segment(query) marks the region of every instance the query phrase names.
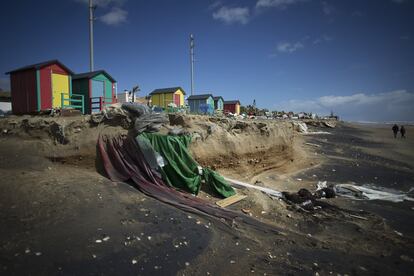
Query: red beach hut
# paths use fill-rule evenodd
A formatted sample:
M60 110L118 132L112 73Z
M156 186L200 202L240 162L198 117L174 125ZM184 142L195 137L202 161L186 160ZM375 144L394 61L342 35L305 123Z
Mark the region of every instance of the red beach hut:
M62 95L70 97L72 93L71 88L71 77L74 73L58 60L51 60L22 67L6 73L10 75L12 111L15 114L26 114L54 108L61 108L63 96Z

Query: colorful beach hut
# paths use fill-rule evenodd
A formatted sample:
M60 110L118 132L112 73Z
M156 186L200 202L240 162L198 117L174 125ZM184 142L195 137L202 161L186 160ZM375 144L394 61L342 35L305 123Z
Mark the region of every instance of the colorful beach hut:
M116 80L104 70L95 71L73 75L72 80L72 87L73 93L84 96L85 102L85 113L89 114L95 111L101 111L105 105L112 104L116 102Z
M213 97L214 103L214 109L218 111L223 111L224 105L224 101L223 97L219 96L215 96L217 97Z
M72 94L71 87L71 77L74 73L58 60L50 60L47 61L22 67L6 73L10 75L11 92L12 112L15 114L27 114L44 110L49 110L53 108L61 108L63 95L68 97Z
M190 112L194 113L207 114L212 114L214 111L214 100L212 95L210 94L201 94L199 95L193 95L187 98L188 104L190 108Z
M163 108L167 108L169 104L173 103L178 107L184 106L184 95L186 95L185 91L180 87L169 87L171 88L166 88L156 89L154 90L149 94L151 98L150 101L151 101L151 105L156 106Z
M230 101L224 101L224 111L226 112L230 112L234 114L240 114L240 101L238 100L232 100Z

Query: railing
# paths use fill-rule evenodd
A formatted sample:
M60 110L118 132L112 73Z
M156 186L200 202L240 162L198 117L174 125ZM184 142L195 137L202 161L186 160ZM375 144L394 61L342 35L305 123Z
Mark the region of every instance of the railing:
M97 111L101 111L106 105L108 105L116 103L116 99L114 98L96 97L92 97L91 99L90 97L90 102L91 112Z
M85 106L84 95L78 94L74 94L70 95L66 93L61 93L61 105L62 109L70 107L69 108L79 109L82 113L83 114L85 114ZM68 102L68 104L65 103Z

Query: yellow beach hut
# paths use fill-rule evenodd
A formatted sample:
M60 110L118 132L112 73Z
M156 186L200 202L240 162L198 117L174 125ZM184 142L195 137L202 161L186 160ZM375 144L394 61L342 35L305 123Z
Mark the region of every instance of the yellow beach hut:
M169 104L173 103L178 107L184 106L184 95L186 95L185 91L180 87L172 87L168 88L155 89L149 94L151 97L151 104L152 106L156 106L164 108L167 108Z

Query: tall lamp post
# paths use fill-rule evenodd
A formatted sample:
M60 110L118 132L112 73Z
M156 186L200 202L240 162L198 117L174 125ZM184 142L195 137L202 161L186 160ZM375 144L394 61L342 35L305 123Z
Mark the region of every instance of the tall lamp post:
M193 95L194 91L194 38L193 34L190 34L190 55L191 73L191 95Z
M89 42L90 60L90 72L94 71L94 51L93 31L94 11L94 9L97 7L93 5L93 0L89 0Z

